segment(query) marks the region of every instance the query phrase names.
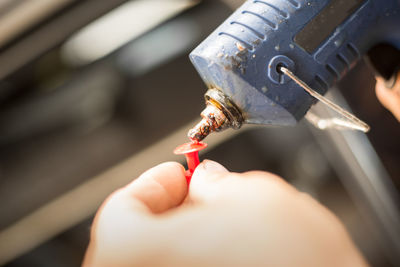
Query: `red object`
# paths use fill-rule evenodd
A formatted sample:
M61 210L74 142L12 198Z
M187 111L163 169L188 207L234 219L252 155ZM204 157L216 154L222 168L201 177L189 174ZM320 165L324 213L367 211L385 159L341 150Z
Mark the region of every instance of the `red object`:
M185 155L187 161L188 169L185 173L186 178L188 186L189 186L191 178L194 172L195 168L199 165L200 161L199 159L198 152L199 151L207 147L207 143L197 142L188 142L190 143L186 143L179 146L174 150L174 154L181 155Z

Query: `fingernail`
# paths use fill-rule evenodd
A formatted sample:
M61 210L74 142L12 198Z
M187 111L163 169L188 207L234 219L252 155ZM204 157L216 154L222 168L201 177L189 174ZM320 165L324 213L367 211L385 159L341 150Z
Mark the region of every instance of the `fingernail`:
M227 172L228 170L222 165L214 161L208 160L204 160L201 165L202 165L203 169L207 171L218 172Z

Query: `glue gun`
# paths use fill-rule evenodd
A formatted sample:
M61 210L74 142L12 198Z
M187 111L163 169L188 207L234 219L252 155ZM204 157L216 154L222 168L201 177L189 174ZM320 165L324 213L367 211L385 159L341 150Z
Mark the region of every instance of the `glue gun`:
M363 56L371 52L371 61L380 75L389 80L398 70L400 59L390 55L382 60L381 53L376 53L377 49L387 53L390 49L398 52L400 48L400 0L248 0L224 22L190 54L190 59L209 89L205 95L206 107L201 114L202 119L188 134L189 138L196 141L202 140L211 132L231 128L238 129L245 123L284 126L294 125L303 118L312 105L318 101L304 89L304 85L312 88L316 94L321 96L347 73ZM289 77L288 72L296 77Z

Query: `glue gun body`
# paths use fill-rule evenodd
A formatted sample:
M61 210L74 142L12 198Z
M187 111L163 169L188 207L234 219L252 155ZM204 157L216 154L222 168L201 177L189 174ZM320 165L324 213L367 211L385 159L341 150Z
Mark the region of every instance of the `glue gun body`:
M324 93L339 80L373 47L382 42L400 50L400 0L252 0L248 0L190 54L191 61L208 87L221 93L240 111L241 117L235 122L223 108L224 104L220 100L207 98L207 104L213 104L220 108L227 117L225 127L213 127L218 130L242 123L262 124L283 126L294 125L304 116L316 100L288 77L279 71L279 67L283 66L289 69L320 94ZM209 114L201 114L208 119L211 129L213 121Z

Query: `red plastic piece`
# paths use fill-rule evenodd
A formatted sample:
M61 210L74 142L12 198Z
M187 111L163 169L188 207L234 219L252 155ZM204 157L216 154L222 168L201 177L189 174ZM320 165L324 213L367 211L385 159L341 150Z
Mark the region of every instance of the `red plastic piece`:
M186 178L188 186L189 186L191 178L194 172L195 168L199 165L200 161L199 159L198 152L199 151L207 147L207 143L197 142L188 142L190 143L186 143L179 146L174 150L174 154L181 155L185 155L187 161L188 169L185 173Z

